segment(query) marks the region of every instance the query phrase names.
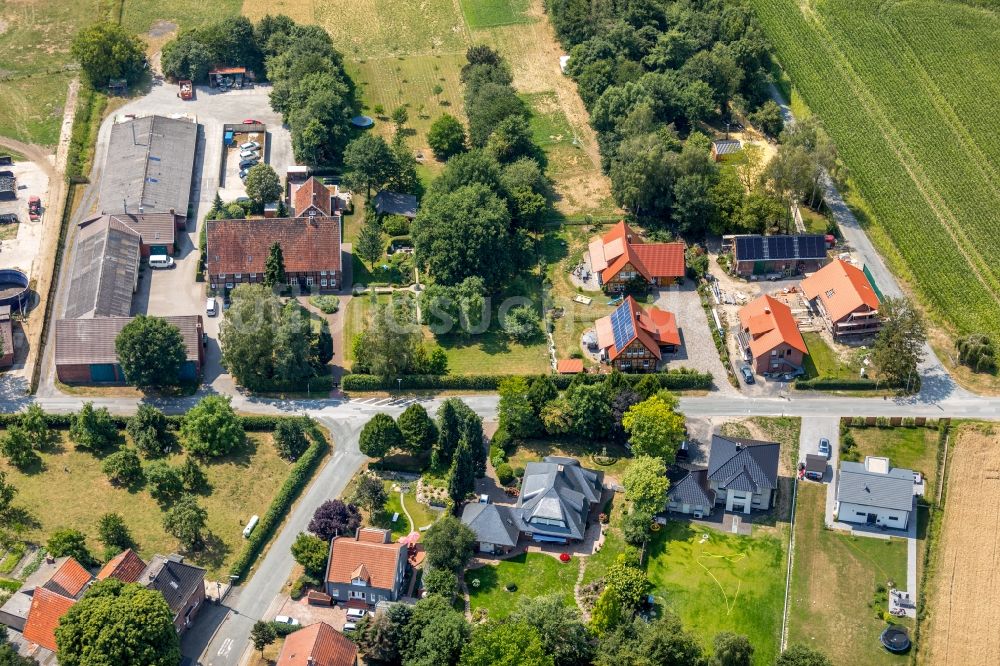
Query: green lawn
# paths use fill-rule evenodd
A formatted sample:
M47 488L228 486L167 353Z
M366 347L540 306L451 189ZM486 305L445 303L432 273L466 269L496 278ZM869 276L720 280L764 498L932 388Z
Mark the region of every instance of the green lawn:
M548 363L546 343L540 334L537 341L526 345L512 341L503 332L492 326L486 333L468 336L460 335L445 335L435 336L436 341L444 350L448 359L448 366L450 374L536 374L548 372L550 368Z
M574 558L568 563L563 563L548 554L536 553L526 553L508 560L501 561L496 566L490 565L465 572L465 580L470 594L471 608L486 607L490 618L501 618L507 616L515 607L520 597L535 597L548 594L561 594L567 605L574 605L573 590L580 564L579 558ZM517 590L509 593L504 587L509 583L515 583Z
M809 352L803 363L807 378L820 377L826 377L842 379L851 379L858 378L859 373L847 363L843 362L834 349L829 346L818 332L803 332L803 337Z
M871 455L888 457L893 466L911 469L923 473L926 479L927 486L926 495L934 498L938 461L937 453L938 445L938 431L925 428L898 428L851 428L850 431L856 442L858 451L862 459L866 456Z
M904 664L909 661L907 656L893 656L880 647L878 637L886 623L876 618L873 603L877 585L884 585L890 580L906 585L906 541L901 539L885 540L868 537L857 537L824 528L823 520L825 508L826 485L805 483L799 485L795 532L795 558L790 593L789 644L799 643L825 651L835 665Z
M77 450L67 441L52 453L42 453L43 466L40 472L25 474L10 466L5 460L0 462L0 468L18 491L15 503L25 507L37 518L38 526L23 534L24 538L43 543L53 531L70 526L85 533L92 552L100 557L104 549L97 540L97 521L103 513L111 511L121 513L138 545L138 552L145 558L157 553L166 554L178 551L179 543L162 529L162 510L145 489L132 491L112 486L101 470L101 458ZM193 562L208 569L209 580L222 576L243 546L242 528L253 514L263 516L290 469L290 464L278 457L270 434L250 433L246 450L232 456L202 463L208 479L209 490L197 498L207 512L210 537L205 551L188 555ZM176 454L167 459L173 465L179 465L184 456Z
M516 24L530 22L531 18L525 14L530 5L530 0L460 0L463 14L468 25L474 29Z
M755 649L754 664L771 665L778 652L782 617L786 563L786 538L759 533L752 537L731 535L683 522L671 521L655 535L651 544L647 571L659 602L679 616L686 629L691 632L707 647L711 646L714 636L723 630L747 635Z
M452 0L425 0L421 2L400 2L396 0L367 0L363 2L344 2L338 3L314 2L314 19L330 33L337 48L348 58L383 57L387 55L452 53L463 52L471 40L463 18Z
M412 531L416 531L433 523L440 514L431 510L428 506L420 503L416 500L415 483L411 483L408 492L403 495L403 500L415 524L411 524L408 520L402 506L400 492L393 490L393 486L399 485L396 481L383 480L383 484L389 497L383 514L371 522L377 526L392 530L392 536L394 541L407 535ZM399 517L394 524L391 519L394 513L398 513Z
M180 29L199 27L230 17L240 15L244 0L215 0L211 3L199 0L123 0L122 23L125 28L136 33L146 33L157 20L167 21L177 24Z

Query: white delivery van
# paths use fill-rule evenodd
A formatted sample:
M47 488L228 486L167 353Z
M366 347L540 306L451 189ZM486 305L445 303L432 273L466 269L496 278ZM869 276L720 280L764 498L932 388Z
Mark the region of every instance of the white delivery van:
M208 297L206 307L206 312L208 316L216 316L218 312L217 307L217 300L213 297Z
M148 264L151 268L171 268L174 266L174 262L173 258L166 255L161 255L152 255L149 257Z

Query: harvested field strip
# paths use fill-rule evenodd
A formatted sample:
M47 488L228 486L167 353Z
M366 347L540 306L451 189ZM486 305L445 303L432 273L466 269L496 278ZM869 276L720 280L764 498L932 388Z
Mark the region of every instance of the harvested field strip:
M1000 149L976 137L984 136L982 124L992 117L986 92L1000 87L1000 79L983 44L996 43L1000 35L1000 19L994 14L950 3L913 2L882 7L854 0L803 7L790 0L754 0L754 4L783 64L813 111L818 113L834 137L860 191L874 212L876 241L892 240L906 266L898 269L912 276L922 296L941 316L962 331L1000 332L1000 266L990 259L1000 251L994 211L1000 203L996 174L1000 173ZM970 71L984 73L981 79L969 76Z
M955 437L949 462L947 500L937 552L932 555L934 574L925 593L929 603L924 648L920 653L922 663L947 666L983 663L984 655L1000 655L1000 634L994 629L1000 625L1000 572L1000 532L996 529L1000 521L1000 447L992 426L963 426Z

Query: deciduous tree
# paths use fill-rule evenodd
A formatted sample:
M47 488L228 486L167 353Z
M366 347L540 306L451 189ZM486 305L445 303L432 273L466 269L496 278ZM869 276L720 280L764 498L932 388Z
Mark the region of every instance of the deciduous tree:
M501 381L498 390L500 397L498 409L499 419L512 437L519 438L528 438L537 435L541 429L541 422L532 404L530 397L530 388L526 378L520 376L512 376Z
M721 632L715 636L713 643L716 660L720 666L752 666L753 662L754 648L746 636L727 632Z
M74 415L71 421L70 438L78 448L95 452L101 452L118 447L122 443L122 438L113 419L106 408L95 409L92 402L85 402L79 412Z
M567 391L567 396L573 432L583 438L591 440L598 440L603 438L608 432L611 414L609 404L602 387L598 385L579 385Z
M626 497L631 502L635 510L647 514L656 514L664 509L669 482L666 475L666 466L662 459L646 455L641 455L633 459L622 478Z
M450 600L454 598L458 589L457 577L454 571L443 569L431 569L422 576L422 583L428 594L436 594Z
M60 664L66 666L87 666L91 664L143 664L149 666L174 666L181 660L179 638L173 622L173 615L162 593L153 589L147 589L136 583L127 584L114 578L107 578L90 586L80 601L73 605L61 619L55 632Z
M310 443L306 433L309 423L308 417L279 420L274 431L274 442L279 455L290 461L296 461L309 447Z
M102 514L98 522L98 538L104 545L107 560L126 549L134 547L135 542L121 514L113 512Z
M381 259L385 251L385 240L378 217L373 206L367 205L365 209L365 219L356 239L355 250L360 258L367 261L373 269L376 262Z
M515 609L510 617L512 621L523 623L536 629L539 635L544 652L553 658L555 666L572 666L589 663L593 650L590 639L580 617L580 611L574 606L567 606L559 595L550 594L545 596L535 597L521 596Z
M319 578L325 574L326 564L330 546L329 542L318 537L304 532L298 535L291 548L291 552L295 561L304 567L307 575Z
M155 458L165 455L169 450L171 443L171 438L167 430L167 420L163 412L151 405L141 404L134 415L127 420L126 431L139 452L146 458Z
M370 201L373 189L380 189L393 178L396 169L394 153L383 137L373 133L365 133L347 145L343 160L345 184L355 189L365 189L366 199Z
M46 543L46 550L54 557L63 557L68 556L72 557L85 567L92 565L95 561L86 545L86 536L78 530L70 528L62 528L53 532Z
M58 432L49 427L44 410L36 403L31 403L19 419L19 425L24 430L33 449L40 451L47 451L61 439Z
M822 652L799 644L796 644L789 647L779 655L775 662L775 666L832 666L832 662Z
M154 499L162 505L167 504L181 495L185 490L184 479L180 470L163 461L154 461L146 466L144 472L150 494Z
M376 413L365 425L360 434L359 448L363 454L374 458L382 458L394 449L405 448L405 441L403 435L395 421L391 416L383 413Z
M277 638L277 634L272 624L262 620L257 620L251 628L250 637L255 649L259 651L262 658L265 648L273 643Z
M123 328L116 338L115 345L117 355L127 381L139 388L172 386L180 382L180 373L187 357L186 347L179 328L162 318L143 315L138 315Z
M552 666L554 662L552 656L545 653L540 636L536 628L524 622L490 620L484 624L476 626L472 632L471 641L463 648L460 666Z
M282 197L283 191L280 179L274 168L268 164L261 162L249 168L246 176L245 185L247 196L259 207L278 200Z
M466 137L464 128L460 122L452 115L445 113L432 123L427 136L428 144L431 148L436 159L443 161L465 150Z
M458 519L450 515L445 515L430 526L424 534L422 541L425 549L428 564L433 568L443 569L458 572L466 565L472 555L472 549L476 539L475 533Z
M634 454L653 456L661 459L666 463L672 463L676 456L676 452L684 437L685 427L683 416L675 412L662 397L656 395L629 408L622 419L623 427L629 435L629 440Z
M207 511L199 505L195 497L189 494L184 494L165 513L163 519L163 527L170 534L179 540L184 547L188 549L197 550L203 545L204 533L207 523Z
M327 543L336 536L349 535L354 535L361 523L361 514L356 506L344 502L338 499L326 501L317 508L308 526L308 530Z
M145 46L142 41L128 32L118 23L107 21L94 24L81 30L74 38L71 45L71 54L78 61L92 86L96 88L103 88L113 79L124 79L130 84L134 83L142 76L145 60Z
M134 487L140 485L144 479L141 461L135 450L131 448L124 448L106 457L102 463L102 470L112 484L125 487Z
M196 455L208 457L216 457L228 454L244 444L246 436L241 421L231 407L230 398L216 395L203 397L185 416L180 431L187 450Z
M886 298L881 300L879 307L879 315L882 320L882 325L872 349L871 359L878 373L879 380L907 391L919 390L921 380L918 367L925 357L926 331L922 318L909 301L897 298Z
M15 468L24 471L39 464L41 459L32 446L31 438L26 430L21 426L16 424L9 427L0 439L0 451Z
M364 475L360 479L354 491L353 495L352 502L365 509L371 517L380 514L384 509L388 496L382 481L374 476Z

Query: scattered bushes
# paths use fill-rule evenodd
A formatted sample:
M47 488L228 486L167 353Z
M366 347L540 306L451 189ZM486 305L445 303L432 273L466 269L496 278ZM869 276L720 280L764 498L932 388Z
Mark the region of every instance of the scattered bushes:
M340 303L340 301L338 297L330 295L318 295L309 297L309 303L323 312L327 314L332 314L338 311Z
M511 375L498 375L478 374L476 375L403 375L400 388L416 390L426 389L453 390L471 390L496 391L502 381ZM655 377L661 387L670 390L709 390L712 386L713 379L711 374L685 369L679 369L650 375L625 375L625 382L633 386L645 376ZM342 387L345 391L380 391L395 390L397 386L397 378L360 374L351 374L343 378ZM551 379L559 389L566 389L574 378L569 375L552 375ZM584 384L596 384L604 380L604 376L595 374L579 375L578 381Z
M993 340L985 334L973 334L956 339L956 348L959 353L959 362L976 372L991 373L997 372L997 363L995 346Z

